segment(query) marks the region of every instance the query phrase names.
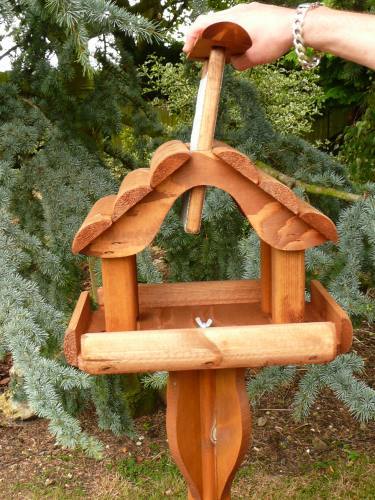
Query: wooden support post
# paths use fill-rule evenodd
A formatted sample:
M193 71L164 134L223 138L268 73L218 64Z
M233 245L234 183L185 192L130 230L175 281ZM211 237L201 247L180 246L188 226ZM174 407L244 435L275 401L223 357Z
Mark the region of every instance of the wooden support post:
M225 369L224 370L171 372L169 376L167 396L167 434L172 455L188 484L190 500L229 500L232 480L247 450L250 433L250 410L245 385L245 369Z
M275 323L295 323L304 321L305 295L305 278L304 251L285 251L272 248L271 256L272 264L272 321Z
M125 257L109 259L102 259L102 271L105 317L105 326L107 332L112 332L126 330L137 330L138 304L137 276L136 267L136 259L135 255Z
M271 246L262 240L260 242L261 272L261 308L263 312L267 314L271 314L272 308L272 274L271 251Z

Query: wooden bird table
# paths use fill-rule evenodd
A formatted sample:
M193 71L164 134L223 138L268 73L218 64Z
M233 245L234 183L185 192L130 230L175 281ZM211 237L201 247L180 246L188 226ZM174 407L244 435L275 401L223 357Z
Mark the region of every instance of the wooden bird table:
M189 498L203 500L229 500L232 480L248 448L250 433L250 411L245 385L245 369L277 365L292 365L328 362L351 347L352 329L349 318L319 282L311 281L311 301L305 302L305 279L304 250L337 239L336 228L330 219L299 198L287 187L258 169L248 157L223 143L212 142L217 103L213 109L208 104L218 99L219 91L216 84L215 99L203 100L201 117L193 129L192 143L188 146L179 141L169 141L155 151L149 168L135 170L125 177L117 194L102 198L93 206L73 240L73 252L99 257L102 263L103 288L99 290L99 308L92 310L88 291L81 293L65 335L64 349L67 362L90 374L115 374L165 370L169 372L167 396L167 432L170 451L188 485ZM168 212L179 197L188 192L185 214L185 229L194 232L199 229L205 186L213 186L230 194L261 240L261 275L259 280L222 281L183 283L137 284L136 255L152 242ZM204 33L194 49L196 57L207 58L207 50L214 61L220 60L220 71L203 83L203 98L213 81L221 81L222 67L229 53L243 53L251 42L239 27L220 24ZM199 147L208 130L209 136L204 145ZM206 74L211 75L209 62Z

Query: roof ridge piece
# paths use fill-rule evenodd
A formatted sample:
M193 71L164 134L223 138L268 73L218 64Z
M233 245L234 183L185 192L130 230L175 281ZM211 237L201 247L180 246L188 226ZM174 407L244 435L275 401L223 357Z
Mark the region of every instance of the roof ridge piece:
M172 140L163 144L156 149L151 159L150 166L150 186L153 188L162 182L191 158L191 154L187 145L179 140Z
M210 176L212 176L213 184L225 190L227 185L218 178L225 173L224 165L240 177L259 189L294 215L327 240L337 242L337 232L334 224L328 217L297 196L292 190L257 167L247 156L231 147L215 141L213 150L191 153L186 145L180 141L169 141L158 148L153 155L151 168L141 168L130 172L122 182L118 194L105 197L101 199L93 206L74 239L72 247L74 253L78 253L88 246L130 210L139 204L145 197L153 203L157 202L159 195L159 184L163 194L160 199L171 196L180 189L174 185L175 179L179 185L184 178L183 183L190 184L188 180L191 175L199 182L201 169L197 161L203 162L202 177L202 184L210 186ZM254 225L254 218L248 216L249 222ZM287 230L289 231L293 222L291 217ZM185 167L181 169L188 161L193 162ZM136 213L132 210L132 220ZM208 161L211 166L207 171ZM266 210L271 210L270 204ZM280 232L279 238L283 237ZM164 186L165 182L169 187ZM276 224L276 219L272 225ZM313 245L309 244L306 248Z
M226 144L220 141L215 141L212 150L213 154L218 157L226 163L232 167L255 184L259 185L259 172L255 164L246 155Z
M151 174L149 168L138 168L128 173L124 178L120 186L113 209L112 220L115 221L119 218L148 194L153 190L150 184L150 178Z
M112 225L112 217L113 209L117 196L115 195L110 195L99 199L93 206L75 236L72 245L72 250L74 254L80 253L81 251L101 234Z

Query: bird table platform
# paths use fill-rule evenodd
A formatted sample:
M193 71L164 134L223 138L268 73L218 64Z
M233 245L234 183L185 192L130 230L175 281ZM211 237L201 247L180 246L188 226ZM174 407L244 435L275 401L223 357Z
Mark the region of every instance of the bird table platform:
M223 143L214 143L213 148L205 151L192 151L181 141L171 141L159 147L154 154L149 168L132 171L123 180L118 194L103 198L94 205L75 237L72 251L101 258L103 285L99 292L99 307L92 311L88 291L81 293L65 336L65 354L68 362L91 374L111 374L167 370L169 374L167 397L167 432L171 453L187 482L190 498L206 500L229 499L232 479L247 450L250 432L250 411L245 386L245 369L249 367L327 363L351 347L352 329L349 318L319 282L311 281L311 301L306 303L304 253L310 247L337 240L336 228L330 219L296 196L290 189L258 169L248 157ZM214 186L230 194L261 240L261 275L259 280L221 281L183 283L137 284L136 255L152 242L169 210L182 194L199 186Z

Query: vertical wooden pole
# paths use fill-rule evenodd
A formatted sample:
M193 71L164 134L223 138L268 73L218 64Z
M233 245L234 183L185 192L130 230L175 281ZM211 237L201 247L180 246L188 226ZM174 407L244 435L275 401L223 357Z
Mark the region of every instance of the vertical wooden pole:
M136 258L134 254L130 256L110 259L102 259L102 273L106 331L136 330L137 326L138 308L138 296L136 266Z
M271 314L272 308L272 272L271 253L271 249L270 245L261 240L260 245L261 269L261 308L263 312L267 314Z
M272 266L272 321L275 323L289 323L302 322L304 319L305 297L305 280L304 251L285 251L272 248L271 254Z

